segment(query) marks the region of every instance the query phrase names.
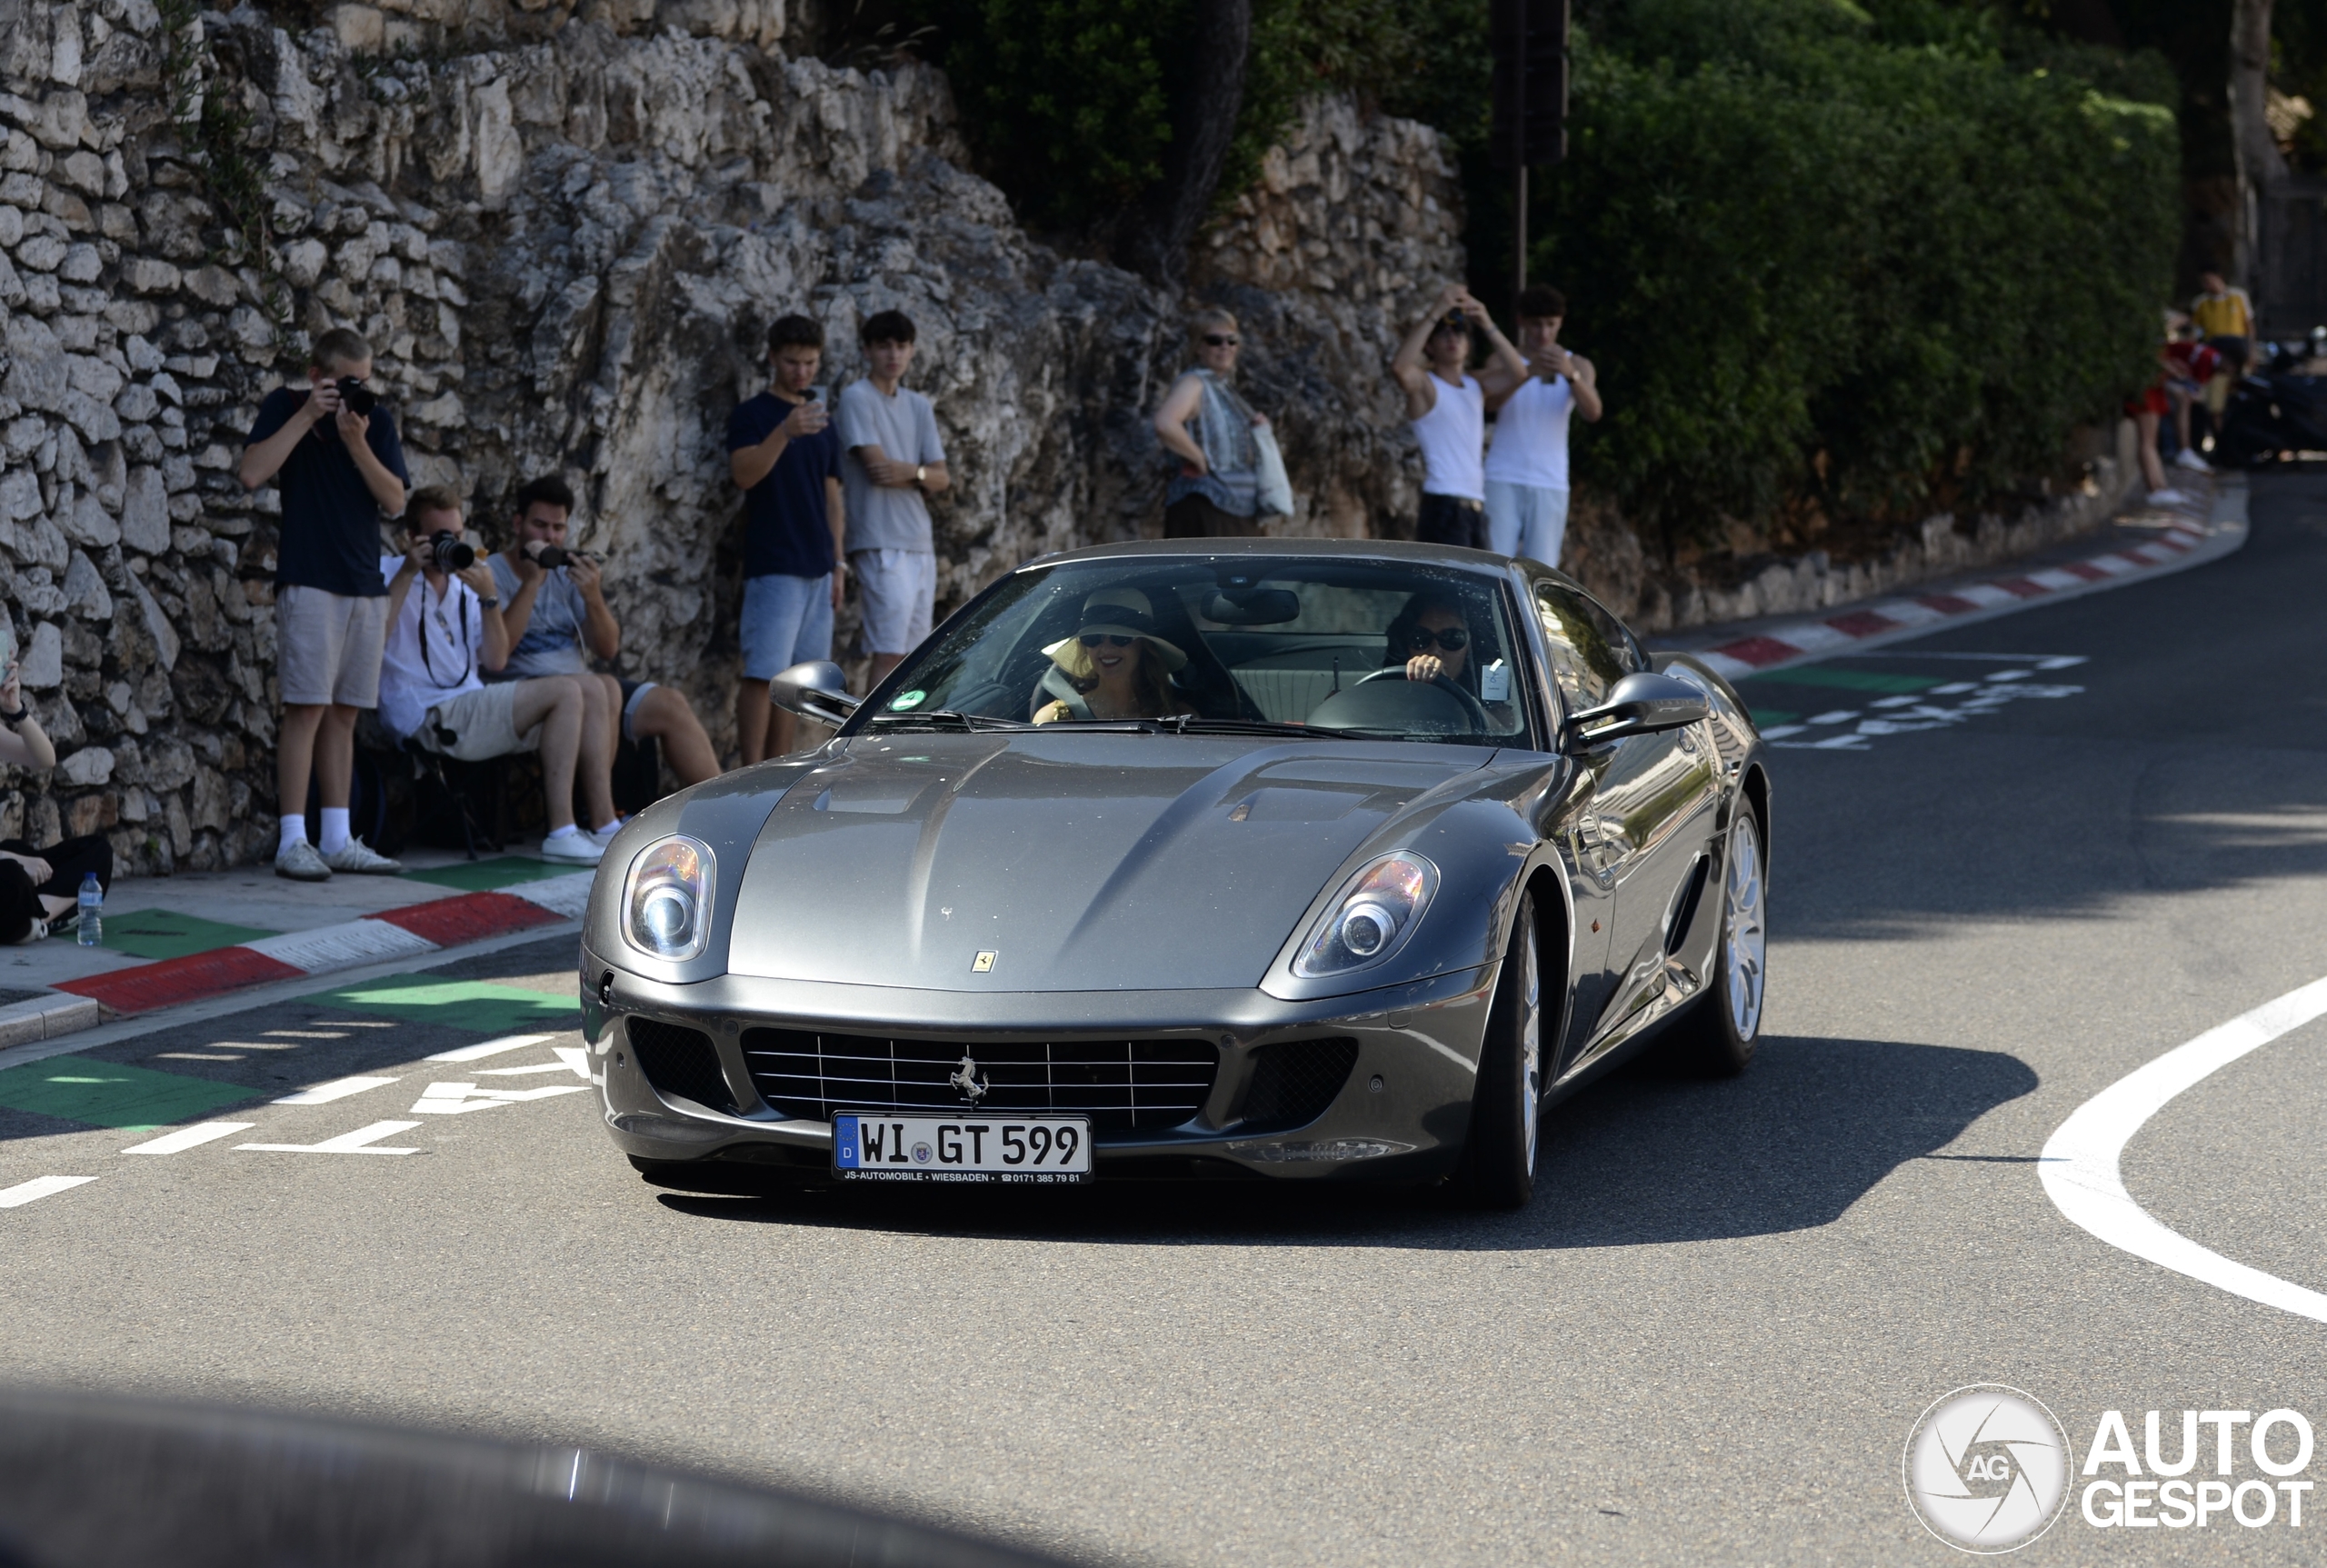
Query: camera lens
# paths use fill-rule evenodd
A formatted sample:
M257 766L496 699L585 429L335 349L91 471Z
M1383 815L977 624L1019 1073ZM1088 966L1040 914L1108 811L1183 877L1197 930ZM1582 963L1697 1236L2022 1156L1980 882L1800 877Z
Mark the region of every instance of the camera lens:
M458 571L467 569L476 559L476 551L448 529L432 535L431 544L434 563L439 571Z
M554 545L545 545L534 555L536 562L544 571L553 570L567 565L572 558L571 554L562 547Z

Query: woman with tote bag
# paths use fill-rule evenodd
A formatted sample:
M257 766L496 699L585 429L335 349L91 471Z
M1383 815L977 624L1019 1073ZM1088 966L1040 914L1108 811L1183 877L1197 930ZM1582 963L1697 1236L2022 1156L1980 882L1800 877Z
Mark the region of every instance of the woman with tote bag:
M1226 311L1212 307L1198 314L1191 325L1196 365L1180 377L1155 413L1153 424L1164 446L1182 462L1166 492L1165 537L1249 536L1262 534L1261 517L1292 513L1292 496L1282 456L1266 419L1253 410L1231 384L1242 341L1235 318Z

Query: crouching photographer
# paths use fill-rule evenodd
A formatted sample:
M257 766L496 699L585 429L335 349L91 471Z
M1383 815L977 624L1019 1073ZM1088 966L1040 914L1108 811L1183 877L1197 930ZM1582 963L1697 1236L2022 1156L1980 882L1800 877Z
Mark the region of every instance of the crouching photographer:
M592 660L613 660L621 649L621 629L604 598L601 566L588 555L567 548L575 496L564 480L553 475L534 479L514 497L512 542L489 560L513 648L505 667L487 674L488 682L556 675L572 678L584 686L593 721L579 765L585 801L594 818L614 822L614 774L621 744L655 743L683 784L697 784L721 772L709 738L683 693L652 682L633 682L594 670Z
M486 685L481 673L504 668L513 649L502 600L486 559L463 539L460 503L449 489L433 486L414 492L405 511L404 557L385 556L378 564L388 580L387 628L378 700L380 720L392 733L426 749L469 763L534 750L540 753L549 832L540 849L544 858L582 865L595 865L616 828L609 807L588 834L576 827L573 806L577 763L584 753L605 743L589 733L595 715L588 676L529 678Z

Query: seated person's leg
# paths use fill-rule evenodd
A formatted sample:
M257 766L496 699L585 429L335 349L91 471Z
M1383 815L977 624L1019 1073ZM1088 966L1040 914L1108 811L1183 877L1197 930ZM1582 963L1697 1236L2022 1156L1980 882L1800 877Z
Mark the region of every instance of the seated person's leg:
M707 734L683 692L663 684L648 683L634 688L624 699L624 733L634 742L652 740L659 744L664 757L684 785L691 785L716 776L721 771Z
M575 829L572 802L584 722L585 694L580 678L554 676L494 684L432 706L419 733L428 748L469 763L533 750L540 751L544 782L545 809L551 830L543 845L545 856L579 864L594 864L603 852L598 843Z
M584 697L584 730L577 765L579 784L586 803L586 825L594 832L609 833L619 819L612 797L612 774L617 744L620 707L619 685L613 677L593 674L570 677Z
M513 684L511 726L539 750L544 784L546 814L553 837L574 828L572 798L583 739L587 699L580 681L568 676L531 677ZM538 737L528 734L538 726Z

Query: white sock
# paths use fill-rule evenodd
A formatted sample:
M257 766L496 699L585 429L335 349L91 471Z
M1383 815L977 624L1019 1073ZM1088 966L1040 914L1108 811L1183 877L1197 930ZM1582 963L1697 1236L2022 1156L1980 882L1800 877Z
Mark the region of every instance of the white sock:
M285 814L280 819L280 836L278 854L295 844L306 841L306 833L304 814Z
M574 824L570 823L564 826L554 829L545 835L545 839L556 839L578 835L578 827Z
M321 810L321 835L318 849L326 855L337 853L347 845L350 836L350 808L324 806Z

